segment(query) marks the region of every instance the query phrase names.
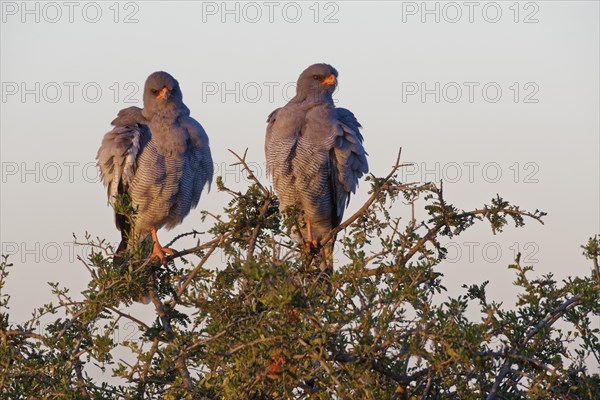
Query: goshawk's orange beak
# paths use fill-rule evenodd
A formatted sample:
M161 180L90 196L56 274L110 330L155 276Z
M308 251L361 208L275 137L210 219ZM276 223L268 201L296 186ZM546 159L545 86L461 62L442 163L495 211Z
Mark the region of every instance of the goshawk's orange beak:
M162 100L166 100L168 99L170 95L170 91L165 87L164 86L158 94L157 94L156 98Z
M336 78L334 74L331 74L322 80L321 83L325 85L334 85L336 82Z

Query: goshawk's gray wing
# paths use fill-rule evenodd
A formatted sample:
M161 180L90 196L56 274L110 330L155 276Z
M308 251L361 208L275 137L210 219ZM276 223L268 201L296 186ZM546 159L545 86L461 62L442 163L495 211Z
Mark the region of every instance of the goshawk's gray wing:
M361 126L352 112L343 108L336 108L337 122L335 129L335 139L329 155L330 165L330 177L334 204L333 226L339 225L343 217L343 213L349 202L351 194L355 193L359 180L368 170L367 154L363 146L363 137L359 130Z
M273 171L273 167L274 157L272 145L271 141L273 134L273 127L277 118L277 114L280 109L281 108L277 108L268 115L267 120L267 126L265 140L265 147L266 165L267 175L272 177Z
M195 208L200 199L203 189L207 186L209 192L212 183L214 172L214 166L210 149L208 136L200 123L191 117L186 117L182 122L183 127L187 130L190 138L190 142L186 156L188 158L185 169L182 176L182 185L190 185L192 193L190 208Z
M148 134L144 125L139 124L143 119L140 108L131 107L120 111L118 117L111 123L114 127L111 131L105 134L97 154L97 164L100 170L100 176L107 189L108 201L112 205L116 195L126 193L135 176L139 153L145 139ZM123 222L116 214L115 222L119 230L124 229Z

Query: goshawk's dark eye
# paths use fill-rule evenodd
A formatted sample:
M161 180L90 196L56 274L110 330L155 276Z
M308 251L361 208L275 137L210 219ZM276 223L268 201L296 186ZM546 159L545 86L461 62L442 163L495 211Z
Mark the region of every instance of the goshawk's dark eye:
M313 75L313 79L315 80L319 80L321 78L317 75Z
M151 89L151 93L153 94L157 94L158 92L158 90L156 89Z

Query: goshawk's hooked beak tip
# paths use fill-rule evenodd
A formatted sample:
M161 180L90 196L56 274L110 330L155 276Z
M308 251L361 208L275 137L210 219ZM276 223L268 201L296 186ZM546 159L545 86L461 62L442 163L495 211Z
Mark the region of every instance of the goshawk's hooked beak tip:
M166 100L170 97L171 93L166 87L163 87L159 93L157 94L156 98L162 100Z
M336 84L336 78L334 74L331 74L322 80L321 83L325 85L332 85Z

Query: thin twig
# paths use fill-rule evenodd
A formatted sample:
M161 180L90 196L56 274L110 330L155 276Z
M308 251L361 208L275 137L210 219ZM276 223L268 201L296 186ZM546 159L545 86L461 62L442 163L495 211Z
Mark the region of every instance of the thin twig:
M194 236L198 235L201 233L194 229L192 232L188 232L178 235L172 239L169 243L167 243L164 247L170 248L176 241L184 237L193 235Z
M246 258L249 261L253 256L256 245L256 242L264 221L264 218L271 204L271 200L268 196L260 209L258 218L258 222L254 228L251 237L249 241L247 253Z
M276 337L268 337L264 338L256 339L250 342L240 344L240 345L236 346L228 351L226 352L227 356L230 356L239 351L247 347L250 347L260 343L269 342L274 342L281 339L281 335Z
M151 328L146 324L145 323L129 314L125 313L122 312L115 307L111 306L108 306L108 309L123 317L128 319L137 324L141 327L147 330Z
M503 213L513 215L517 215L529 217L537 221L543 225L544 223L541 216L527 212L518 210L510 209L477 209L467 212L462 213L456 215L456 218L465 218L470 216L490 214L494 214Z
M182 283L177 292L177 299L181 296L187 287L193 280L213 253L218 247L218 243L213 245L198 264L187 276L183 284ZM171 305L174 306L174 304Z
M246 158L248 150L247 147L242 158L231 149L227 150L234 155L240 162L232 164L232 166L238 165L242 165L244 170L248 172L248 178L250 179L258 186L265 196L269 196L269 191L263 186L254 173L249 167L246 162Z
M325 237L321 239L320 246L323 246L335 238L338 233L343 230L351 224L361 216L373 203L377 198L378 198L379 194L376 190L367 201L363 205L363 206L350 217L345 221L335 228L330 231ZM403 167L400 163L402 148L400 148L397 157L396 162L391 171L384 179L383 182L388 182L392 178L399 168Z
M212 247L216 244L220 244L223 240L231 235L231 232L225 232L218 237L210 241L206 242L201 245L196 246L185 250L180 251L176 251L174 255L167 256L167 261L171 261L189 254L195 253ZM161 262L155 262L157 267Z

